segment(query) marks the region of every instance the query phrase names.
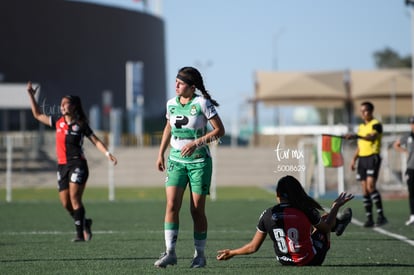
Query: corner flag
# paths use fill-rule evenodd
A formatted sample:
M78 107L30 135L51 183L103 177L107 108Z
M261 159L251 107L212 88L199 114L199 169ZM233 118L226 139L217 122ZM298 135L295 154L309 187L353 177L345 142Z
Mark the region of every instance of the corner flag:
M331 135L323 134L322 137L322 161L324 166L327 167L340 167L343 165L342 146L342 137L340 136Z

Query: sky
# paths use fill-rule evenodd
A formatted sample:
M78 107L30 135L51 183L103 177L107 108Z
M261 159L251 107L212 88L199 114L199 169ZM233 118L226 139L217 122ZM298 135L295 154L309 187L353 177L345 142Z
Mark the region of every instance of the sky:
M161 5L161 17L165 21L166 41L167 85L169 98L175 95L175 77L178 69L184 66L196 66L203 75L206 88L220 104L218 111L226 126L240 123L241 119L249 114L246 100L254 96L254 71L288 71L319 72L335 70L376 70L373 53L388 47L394 50L401 56L412 55L412 30L411 7L407 7L404 0L260 0L254 1L238 0L157 0ZM142 2L135 0L81 0L85 2L91 2L142 11ZM274 109L267 109L263 107L259 113L262 124L274 124ZM289 107L288 116L304 113L304 108L292 111ZM154 0L147 0L150 8L155 8ZM311 113L305 112L309 118Z

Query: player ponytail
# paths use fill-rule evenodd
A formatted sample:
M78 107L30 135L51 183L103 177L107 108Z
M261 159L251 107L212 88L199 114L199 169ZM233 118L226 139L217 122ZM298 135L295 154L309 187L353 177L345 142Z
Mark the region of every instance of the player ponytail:
M200 73L196 68L192 67L182 67L178 72L177 78L181 79L183 81L189 85L191 86L194 85L202 94L204 98L210 100L213 105L215 106L219 106L218 102L212 98L208 91L206 89L204 85L203 79Z

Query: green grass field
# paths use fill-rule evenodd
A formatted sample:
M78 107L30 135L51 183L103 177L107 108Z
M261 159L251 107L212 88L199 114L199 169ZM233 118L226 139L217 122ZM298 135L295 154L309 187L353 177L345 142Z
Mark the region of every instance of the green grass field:
M266 241L258 253L221 262L215 260L216 250L223 248L235 248L250 240L254 232L260 212L274 203L274 195L264 190L253 187L230 187L217 189L217 201L208 201L207 210L209 225L207 252L207 268L195 270L189 268L193 252L192 224L188 208L188 193L182 209L180 231L177 247L178 265L162 269L156 268L152 265L164 248L163 231L164 201L164 190L159 188L116 189L116 201L109 203L106 189L87 188L84 199L88 217L93 217L93 240L87 243L74 243L70 241L74 236L74 228L71 220L59 203L56 189L17 189L13 191L13 203L4 203L5 191L0 189L0 274L194 274L274 274L280 272L289 274L414 274L414 228L403 225L408 216L408 200L390 200L383 203L389 223L378 230L364 228L357 224L351 224L340 238L332 234L331 249L322 267L283 267L275 260L271 241ZM353 209L355 219L362 222L364 217L361 199L356 198L349 204ZM331 200L319 200L324 205L329 207Z

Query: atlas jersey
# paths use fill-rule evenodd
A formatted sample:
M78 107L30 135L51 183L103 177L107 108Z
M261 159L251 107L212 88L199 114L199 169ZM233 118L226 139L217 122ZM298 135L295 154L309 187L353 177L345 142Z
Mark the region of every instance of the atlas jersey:
M211 101L199 95L195 95L187 104L183 105L179 102L179 97L175 97L167 101L166 108L167 112L166 117L169 121L171 128L171 134L172 136L170 142L172 148L170 158L172 158L176 161L185 162L201 162L205 156L209 154L208 147L202 146L195 151L192 157L180 158L179 152L182 148L182 147L195 139L199 138L206 134L208 121L210 119L217 115L217 111Z
M362 157L377 154L381 153L380 152L381 146L381 142L383 130L382 129L382 125L378 120L374 119L372 119L372 120L365 124L363 123L359 125L358 132L358 136L365 137L369 135L374 133L378 134L377 138L373 141L369 141L359 138L358 141L358 145L359 151L358 156Z
M310 209L307 214L298 209L291 206L287 203L283 203L274 206L274 207L266 209L261 215L256 229L263 233L267 233L273 242L275 254L278 261L284 265L295 265L299 266L308 264L312 260L316 253L313 244L311 236L313 225L318 225L321 221L321 217L319 211L316 209Z
M82 126L78 123L67 124L63 116L58 118L51 117L51 124L56 130L56 148L57 160L58 164L67 164L69 160L73 160L86 159L82 148L83 144L84 136L90 137L94 133L86 122Z

